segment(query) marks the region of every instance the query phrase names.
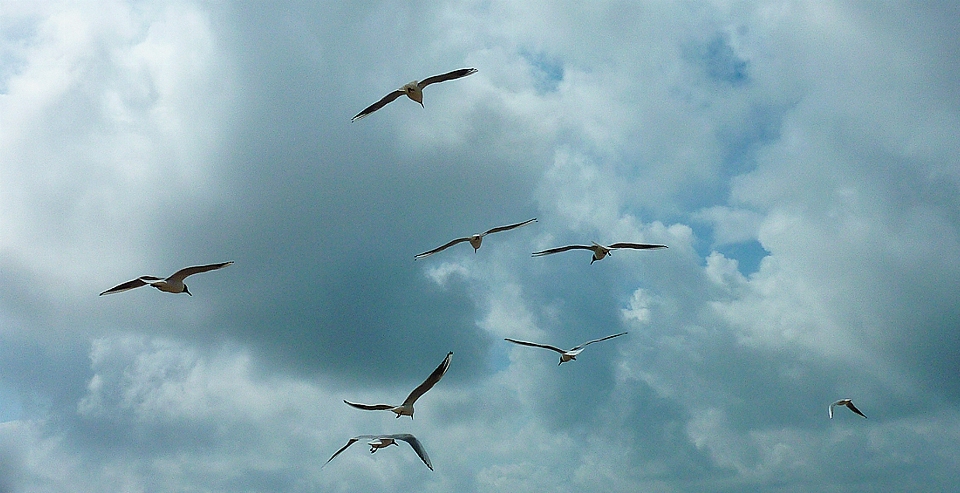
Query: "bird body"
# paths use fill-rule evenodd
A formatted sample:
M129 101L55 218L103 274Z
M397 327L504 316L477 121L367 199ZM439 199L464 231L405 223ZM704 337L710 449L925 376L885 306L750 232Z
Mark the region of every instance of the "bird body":
M563 252L575 249L580 249L589 250L593 252L591 263L602 259L609 255L612 250L625 248L634 249L654 249L669 248L665 245L659 244L648 244L620 242L605 246L594 242L590 245L571 245L549 249L532 253L532 256L537 257Z
M533 347L538 347L548 349L560 353L560 357L558 365L575 359L587 345L621 336L627 334L627 332L623 332L592 340L586 342L568 350L564 350L555 346L544 344L517 340L509 338L505 338L506 341L521 345Z
M153 276L142 276L130 281L126 282L100 293L100 296L121 292L148 285L152 286L161 291L176 294L181 293L185 293L192 296L184 282L185 278L191 275L218 269L228 266L234 263L233 261L199 266L194 266L181 269L165 279Z
M412 391L401 405L395 406L388 404L366 404L356 403L344 400L345 403L356 408L366 410L388 410L394 412L397 418L401 416L410 416L412 420L414 416L414 404L420 397L434 386L443 376L449 367L452 358L453 352L449 352L445 358L437 368L429 375L425 381Z
M404 85L398 89L388 94L375 103L366 108L353 117L351 121L356 121L374 112L403 95L418 103L423 107L423 89L430 84L451 80L467 76L477 72L476 68L465 68L456 70L443 74L432 76L420 81L412 81Z
M840 399L830 405L828 409L828 414L831 420L833 417L833 410L835 406L841 405L846 407L855 413L863 417L864 418L868 418L853 404L851 399Z
M489 234L505 231L517 228L537 221L536 217L528 220L521 222L504 226L500 226L492 228L484 232L465 237L458 238L451 241L432 250L415 255L415 259L420 259L432 255L458 243L469 242L476 252L481 246L483 237Z
M431 471L433 467L428 455L420 442L414 435L408 434L394 434L392 435L360 435L349 439L347 443L333 454L324 465L326 465L342 452L353 444L362 439L369 439L370 452L374 453L378 450L393 445L400 446L395 442L399 440L407 442Z

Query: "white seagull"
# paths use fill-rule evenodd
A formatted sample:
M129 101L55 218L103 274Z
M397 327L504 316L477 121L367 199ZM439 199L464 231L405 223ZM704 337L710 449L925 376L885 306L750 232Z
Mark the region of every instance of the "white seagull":
M423 107L422 97L423 99L422 89L431 84L461 78L477 72L476 68L463 68L439 75L432 76L420 81L412 81L404 85L400 88L388 94L378 101L363 110L351 119L352 122L360 119L374 112L403 95L418 103Z
M441 251L453 245L463 242L469 242L471 246L475 249L475 253L480 248L483 237L489 234L505 231L520 227L537 221L536 217L525 221L505 226L501 226L493 228L481 233L466 237L458 238L432 250L415 255L415 259L421 259Z
M851 399L840 399L830 405L828 409L828 413L831 420L833 417L833 411L834 407L840 405L845 406L855 413L863 417L863 418L867 418L860 410L856 408Z
M414 435L408 434L394 434L392 435L362 435L349 439L349 441L328 459L324 466L334 459L338 455L353 444L362 439L371 439L369 443L371 453L375 453L379 449L387 447L391 445L398 445L395 440L401 440L407 442L431 471L434 470L428 455L420 442Z
M586 342L571 349L566 351L557 347L550 345L523 341L507 338L505 340L516 344L534 347L538 347L552 350L561 354L558 365L571 360L576 360L576 358L585 347L591 344L627 334L627 332L622 332Z
M373 405L356 403L344 400L345 403L356 408L366 410L388 410L394 412L397 418L403 415L410 416L412 420L414 416L414 402L434 386L443 376L449 367L453 353L451 350L438 367L427 377L425 381L412 391L401 405L397 406L386 404L377 404Z
M183 282L185 278L194 274L200 273L223 268L234 263L232 260L228 262L188 267L181 269L165 279L152 276L143 276L116 286L101 293L100 296L108 294L118 293L147 285L151 285L161 291L172 293L186 293L192 296L187 287Z
M655 249L668 248L666 245L656 244L624 243L626 242L615 243L608 246L604 246L593 242L592 245L571 245L560 247L550 249L532 253L532 256L536 257L543 256L575 249L593 250L593 255L591 264L595 261L600 260L610 254L611 250L624 248L637 249Z

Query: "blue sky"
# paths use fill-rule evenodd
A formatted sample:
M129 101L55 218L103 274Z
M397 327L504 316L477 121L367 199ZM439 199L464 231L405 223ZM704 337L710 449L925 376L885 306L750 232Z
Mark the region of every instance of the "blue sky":
M275 491L542 491L629 492L958 491L960 415L960 53L954 31L960 11L954 2L728 1L694 2L144 2L4 2L0 29L0 492ZM146 288L99 298L97 293L139 275L168 275L183 266L228 261L236 265L188 279L193 297ZM398 402L450 352L456 353L444 379L417 403L416 420L350 408L341 401ZM471 66L478 74L426 88L423 108L404 97L354 124L351 116L407 81ZM320 468L351 436L413 432L428 450L436 471L428 471L406 445L372 454L356 445ZM664 243L666 251L619 251L592 266L583 250L531 259L534 250L590 241ZM624 330L629 335L591 346L577 360L558 367L555 353L506 343L505 336L565 347ZM533 217L536 224L487 237L476 254L465 243L416 262L412 257L454 238ZM869 419L842 410L830 421L826 406L849 396Z

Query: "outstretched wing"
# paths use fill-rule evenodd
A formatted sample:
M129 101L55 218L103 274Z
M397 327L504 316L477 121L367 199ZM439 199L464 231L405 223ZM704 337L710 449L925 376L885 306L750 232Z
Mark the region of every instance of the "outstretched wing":
M432 472L434 470L428 455L421 443L414 435L408 434L396 434L394 435L387 435L383 438L391 438L405 441L410 445L425 464Z
M635 249L654 249L669 248L665 245L659 244L652 244L630 243L620 242L622 243L614 243L607 248L612 249L628 248Z
M560 348L550 345L531 342L523 341L507 338L504 340L517 344L527 346L543 348L555 351L562 354L566 352Z
M452 240L443 245L432 250L415 255L415 259L420 259L441 251L453 245L470 240L470 237L463 237Z
M331 461L342 452L356 442L366 436L356 437L352 438L342 447L333 454L324 465L324 466Z
M152 276L141 276L142 277L126 282L100 293L100 296L117 293L125 291L144 286L154 281L160 281L164 279Z
M531 219L511 225L495 227L481 234L483 236L490 234L508 230L520 227L533 222L537 221L536 217Z
M570 351L575 351L583 348L593 343L599 342L627 334L627 332L623 332L621 333L615 334L596 339L586 342L571 349Z
M867 418L860 410L856 408L856 406L851 402L853 401L848 401L845 405L852 411L857 414L865 418Z
M833 419L833 410L837 403L832 403L828 408L828 414L830 419Z
M400 90L396 90L388 94L378 101L369 106L356 115L351 120L351 122L358 120L378 110L387 104L393 101L405 93Z
M456 79L461 78L477 72L477 69L473 68L466 68L455 70L447 73L429 77L419 82L418 86L422 89L431 84Z
M453 353L451 350L446 356L439 366L429 375L423 383L422 383L409 394L403 403L403 406L410 406L421 396L433 387L443 376L449 367Z
M166 279L169 280L182 280L189 276L196 274L218 269L228 266L234 263L233 261L197 266L193 266L181 269Z
M369 404L355 403L344 400L345 403L353 407L364 410L390 410L396 407L391 405L385 404L379 404L371 405Z
M534 257L547 255L557 253L563 252L575 249L593 250L595 248L593 246L583 245L569 245L567 246L559 247L541 251L532 253Z

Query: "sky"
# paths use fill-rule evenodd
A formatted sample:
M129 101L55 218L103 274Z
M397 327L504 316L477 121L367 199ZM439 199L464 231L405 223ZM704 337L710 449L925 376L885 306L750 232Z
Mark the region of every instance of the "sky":
M0 492L317 492L378 491L787 492L960 491L960 58L957 2L749 0L735 1L229 1L5 0L0 8ZM193 297L145 288L101 297L98 293L141 275L167 276L182 267L227 261L235 265L187 279ZM455 353L446 376L417 402L415 419L353 409L341 401L399 403L450 351ZM359 121L352 115L409 81L467 66L477 74L425 88L423 107L403 97ZM436 470L428 470L405 443L370 454L361 442L323 465L351 436L411 432L421 440ZM594 242L663 243L665 250L620 250L592 265L587 250L531 258L538 249ZM623 330L629 334L588 347L577 360L557 366L557 353L508 343L506 337L567 347ZM420 261L413 257L455 238L536 217L533 225L487 236L478 252L463 243ZM842 408L829 420L828 405L851 397L867 420Z

